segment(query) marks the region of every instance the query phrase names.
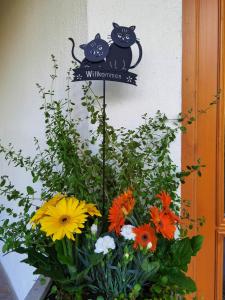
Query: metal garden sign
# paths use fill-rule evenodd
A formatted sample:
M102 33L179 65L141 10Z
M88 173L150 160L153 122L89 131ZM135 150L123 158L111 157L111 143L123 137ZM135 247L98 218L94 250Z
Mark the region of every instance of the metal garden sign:
M101 37L99 33L96 34L93 40L85 44L80 45L80 47L84 52L84 57L82 61L75 56L75 43L73 39L69 38L72 43L72 56L78 64L78 67L74 69L73 80L74 82L79 81L84 81L103 80L103 156L103 208L105 201L105 118L106 116L105 111L106 107L105 96L105 85L106 81L112 81L126 83L132 85L136 85L137 74L129 71L135 68L140 62L142 58L142 47L135 34L135 26L126 27L118 25L117 23L113 23L113 29L111 33L109 43ZM137 61L132 66L132 46L136 44L138 46L139 52Z

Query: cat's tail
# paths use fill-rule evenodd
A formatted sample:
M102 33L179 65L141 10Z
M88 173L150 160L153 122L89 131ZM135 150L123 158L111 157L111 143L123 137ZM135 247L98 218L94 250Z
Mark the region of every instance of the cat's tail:
M68 38L72 43L72 48L71 52L72 56L74 59L76 61L81 64L81 61L75 57L74 50L75 46L75 42L74 42L73 38Z
M136 42L138 46L139 52L139 56L137 61L133 66L129 67L129 69L133 69L134 68L139 64L142 58L142 52L143 54L142 49L142 47L139 41L137 39Z

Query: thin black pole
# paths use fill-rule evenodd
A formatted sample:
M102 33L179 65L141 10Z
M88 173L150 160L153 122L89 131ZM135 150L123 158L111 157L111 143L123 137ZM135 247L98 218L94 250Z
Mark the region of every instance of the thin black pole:
M106 153L105 149L106 145L106 109L105 92L105 80L103 80L103 113L102 117L103 127L103 132L102 149L102 165L103 169L102 186L102 199L103 203L102 205L102 209L103 217L105 214L105 206L106 202L105 189L105 171L106 157Z

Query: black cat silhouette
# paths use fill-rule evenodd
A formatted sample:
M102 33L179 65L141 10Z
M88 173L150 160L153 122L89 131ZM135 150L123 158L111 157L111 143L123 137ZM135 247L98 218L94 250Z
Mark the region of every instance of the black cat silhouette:
M79 63L81 68L84 68L93 66L103 68L107 65L106 64L105 59L109 51L109 45L105 40L101 39L101 37L99 33L95 36L94 40L90 41L89 43L80 45L80 48L84 50L84 53L85 57L82 62L78 59L76 58L74 52L75 44L74 39L70 38L68 39L72 41L72 57Z
M142 48L140 44L137 40L136 35L134 31L135 30L135 26L126 27L122 26L120 26L116 23L112 23L114 28L111 33L111 38L113 42L110 46L109 48L109 52L106 58L106 63L108 68L115 70L123 71L127 71L130 69L134 68L138 65L141 60L142 56ZM131 67L132 57L132 53L131 46L135 44L135 42L138 46L139 50L139 56L137 62L132 66Z

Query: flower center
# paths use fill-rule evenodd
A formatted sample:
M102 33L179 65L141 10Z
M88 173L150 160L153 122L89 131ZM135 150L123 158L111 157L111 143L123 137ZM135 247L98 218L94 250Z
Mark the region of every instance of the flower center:
M142 240L145 241L149 240L148 239L148 235L147 234L143 234L142 236Z
M64 225L68 223L70 221L70 217L66 215L64 215L60 217L60 223Z

